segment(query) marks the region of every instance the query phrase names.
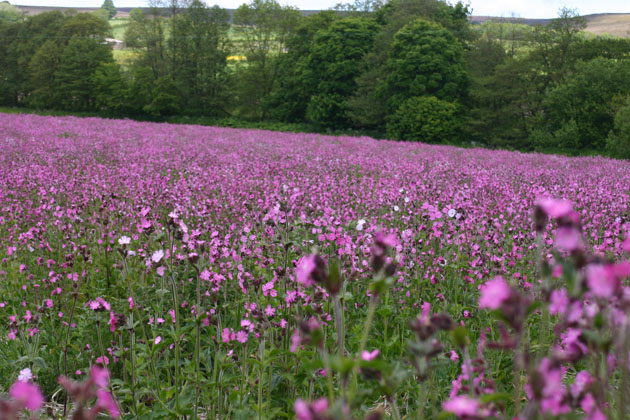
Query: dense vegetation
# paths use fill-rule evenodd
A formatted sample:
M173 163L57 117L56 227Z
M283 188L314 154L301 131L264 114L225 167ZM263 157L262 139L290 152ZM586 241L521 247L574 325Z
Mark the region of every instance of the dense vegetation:
M105 119L0 114L0 419L97 420L100 411L122 419L301 420L390 420L415 419L626 420L630 414L630 194L630 162L596 157L567 157L369 139Z
M461 2L453 5L437 0L390 0L386 2L358 2L305 17L293 8L281 6L274 0L254 0L236 9L232 21L226 10L195 0L154 2L151 11L133 10L124 33L125 46L134 52L127 61L115 60L105 39L113 33L106 19L116 14L112 0L104 2L101 13L81 14L50 12L24 18L4 3L0 13L0 105L151 119L162 119L180 116L261 124L298 124L313 130L369 133L373 136L436 143L471 143L507 149L553 151L575 154L608 153L618 157L630 158L630 131L625 117L630 111L630 40L584 35L585 20L566 8L550 25L534 27L492 22L473 26L468 23L469 10Z

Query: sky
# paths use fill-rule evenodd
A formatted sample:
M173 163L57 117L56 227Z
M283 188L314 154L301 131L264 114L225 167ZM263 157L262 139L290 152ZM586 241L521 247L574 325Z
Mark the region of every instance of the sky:
M564 6L578 10L580 14L605 13L630 13L630 0L467 0L473 10L474 15L500 16L507 17L514 16L526 18L549 18L556 17L559 9ZM102 0L9 0L11 4L46 6L86 7L98 7L102 4ZM341 0L277 0L282 4L292 5L304 10L329 9ZM205 0L210 5L216 4L225 8L236 8L249 0ZM115 5L119 7L133 7L146 6L147 1L139 0L114 0Z

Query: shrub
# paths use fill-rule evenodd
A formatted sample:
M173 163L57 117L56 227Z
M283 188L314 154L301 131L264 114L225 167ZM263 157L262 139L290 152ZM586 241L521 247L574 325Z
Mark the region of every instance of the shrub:
M456 116L457 108L455 104L447 101L444 101L432 96L423 96L421 97L414 97L404 101L398 109L389 119L387 126L387 130L388 136L399 140L418 141L430 143L441 143L452 139L456 131L457 123Z

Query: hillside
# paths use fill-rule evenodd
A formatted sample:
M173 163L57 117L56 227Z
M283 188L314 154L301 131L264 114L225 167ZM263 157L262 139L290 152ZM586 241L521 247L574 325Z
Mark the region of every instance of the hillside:
M587 22L587 26L586 31L597 35L602 35L606 34L626 38L630 38L630 13L604 13L600 14L592 14L583 16ZM474 24L478 24L490 21L509 22L530 25L547 25L552 19L533 19L513 17L471 16L470 21Z
M603 13L597 14L585 15L588 25L586 31L598 35L608 34L625 38L630 38L630 13ZM482 23L488 21L496 21L511 22L532 25L545 25L549 23L551 19L534 19L514 17L471 16L470 20L473 24ZM33 15L54 10L76 10L79 12L91 12L96 8L80 8L37 6L16 6L28 15ZM118 12L117 18L128 18L130 11L134 8L126 7L117 8ZM317 13L319 10L305 10L301 12L306 15ZM235 9L227 9L231 16Z

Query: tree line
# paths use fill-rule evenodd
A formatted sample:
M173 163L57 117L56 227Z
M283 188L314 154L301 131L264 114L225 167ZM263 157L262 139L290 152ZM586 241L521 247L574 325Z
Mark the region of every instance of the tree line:
M155 1L149 10L133 9L124 36L125 46L133 50L133 58L120 65L106 39L112 36L108 20L116 11L111 0L102 14L49 12L27 17L0 17L0 105L79 112L86 111L115 116L162 119L179 115L303 125L322 132L361 132L380 137L435 143L467 143L510 149L556 151L576 154L597 152L630 159L630 41L621 38L586 36L586 20L567 8L547 26L527 27L492 22L478 27L468 23L470 10L461 3L451 4L437 0L361 0L307 16L274 0L251 0L230 14L217 6L210 7L198 0Z

